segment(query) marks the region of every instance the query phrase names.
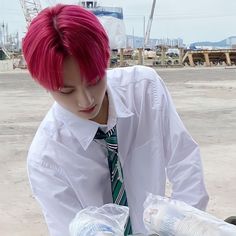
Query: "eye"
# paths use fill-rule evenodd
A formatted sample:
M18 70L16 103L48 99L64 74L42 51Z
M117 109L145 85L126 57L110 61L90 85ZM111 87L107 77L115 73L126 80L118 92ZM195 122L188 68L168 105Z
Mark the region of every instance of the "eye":
M73 93L75 89L73 88L69 88L63 87L65 88L60 88L59 91L60 93L65 94L69 94Z

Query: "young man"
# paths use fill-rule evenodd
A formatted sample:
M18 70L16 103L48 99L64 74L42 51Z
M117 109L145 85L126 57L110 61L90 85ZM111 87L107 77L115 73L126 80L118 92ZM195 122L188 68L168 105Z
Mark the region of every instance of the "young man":
M59 5L44 10L33 20L23 41L23 51L31 75L40 85L49 91L56 101L42 122L34 138L28 154L28 172L31 185L34 195L41 205L51 236L69 236L68 226L78 211L88 206L100 206L104 204L114 202L118 204L128 205L130 209L129 232L138 233L145 233L145 229L142 221L143 203L148 192L155 194L165 195L166 175L172 184L172 198L178 199L198 208L205 209L208 199L204 184L199 149L183 125L175 109L170 96L163 82L153 69L140 66L121 68L106 71L109 58L109 44L107 36L102 26L93 14L78 6L68 5Z

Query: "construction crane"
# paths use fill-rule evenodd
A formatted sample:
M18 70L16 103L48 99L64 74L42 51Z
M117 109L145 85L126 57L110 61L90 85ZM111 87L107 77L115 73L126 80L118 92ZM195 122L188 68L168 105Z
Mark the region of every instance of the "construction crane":
M153 0L151 11L151 12L148 22L146 31L144 41L144 50L148 44L148 42L150 38L150 34L153 18L154 13L156 2L156 0Z
M42 8L41 4L39 0L20 0L21 8L22 6L23 11L26 21L27 25L29 25L32 20L42 9Z

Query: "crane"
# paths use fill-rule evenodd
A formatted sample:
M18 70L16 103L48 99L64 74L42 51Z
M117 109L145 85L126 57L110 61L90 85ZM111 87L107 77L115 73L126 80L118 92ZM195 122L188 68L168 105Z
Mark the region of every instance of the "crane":
M20 0L20 2L26 21L27 25L29 25L33 18L42 10L42 6L41 5L40 0Z
M144 41L144 50L147 45L150 37L150 33L153 19L154 12L156 3L156 0L153 0L151 11L151 12L148 22L146 31Z

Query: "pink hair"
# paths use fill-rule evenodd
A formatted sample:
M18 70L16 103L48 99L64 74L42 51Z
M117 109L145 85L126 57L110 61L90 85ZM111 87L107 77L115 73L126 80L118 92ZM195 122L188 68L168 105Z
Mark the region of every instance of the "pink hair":
M63 62L66 57L71 56L75 58L78 63L82 79L85 79L88 84L92 84L103 78L108 65L109 55L109 44L107 34L99 21L94 14L79 6L75 5L65 5L59 4L53 7L44 9L34 18L30 25L27 33L23 41L23 52L27 65L32 77L40 83L45 88L49 90L57 90L63 86Z

